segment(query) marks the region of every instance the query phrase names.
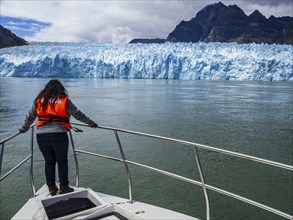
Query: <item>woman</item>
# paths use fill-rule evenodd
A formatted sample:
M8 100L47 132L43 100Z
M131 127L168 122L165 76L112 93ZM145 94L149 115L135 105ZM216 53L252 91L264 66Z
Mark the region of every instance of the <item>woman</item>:
M58 80L54 79L49 81L44 88L40 92L34 101L19 131L25 133L30 127L30 126L38 116L38 120L36 124L37 130L37 142L45 160L45 169L46 183L48 186L50 194L53 196L57 194L58 190L55 179L55 173L56 161L58 166L59 180L60 185L59 194L69 193L75 190L69 186L68 175L68 160L67 156L68 152L68 138L67 133L70 129L69 119L71 115L76 119L94 128L98 128L98 125L78 109L71 101L68 97L68 93L62 84Z

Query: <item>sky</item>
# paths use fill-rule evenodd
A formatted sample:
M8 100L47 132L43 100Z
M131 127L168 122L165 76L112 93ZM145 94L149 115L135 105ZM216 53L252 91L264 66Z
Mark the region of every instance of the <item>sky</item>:
M135 38L166 38L182 20L187 21L196 16L197 12L207 5L220 2L212 0L118 0L114 1L110 0L0 0L0 24L12 32L28 41L76 42L126 43ZM236 4L248 15L257 10L267 17L273 15L277 17L286 16L293 16L293 0L222 0L221 2L227 6Z

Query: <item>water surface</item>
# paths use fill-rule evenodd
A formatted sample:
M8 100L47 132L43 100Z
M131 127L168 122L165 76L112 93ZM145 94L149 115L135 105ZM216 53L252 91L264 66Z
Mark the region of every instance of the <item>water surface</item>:
M175 80L139 80L105 79L60 79L67 89L73 102L85 113L101 125L121 128L165 136L209 145L287 164L293 165L292 151L293 123L292 83L284 82L195 81ZM293 215L292 172L284 171L240 159L200 150L200 155L207 183L258 201ZM205 218L204 198L201 188L135 167L130 166L133 180L133 189L134 199L168 208L201 218ZM129 135L119 134L125 150L127 159L146 164L194 179L199 180L192 149L187 146L142 138L134 138ZM15 133L21 124L27 111L36 95L49 79L38 78L0 78L0 126L0 135L1 139ZM125 197L129 196L126 175L122 164L87 156L79 155L81 175L80 185L99 191ZM6 179L1 182L0 219L10 219L31 195L29 180L29 164L23 166ZM209 192L211 203L211 219L282 219L275 216L214 192ZM119 150L112 132L96 129L84 129L84 133L74 133L75 144L77 148L119 157ZM30 133L26 133L5 146L5 152L2 168L3 174L28 155L30 144ZM37 189L44 184L43 161L38 161L34 167L34 176ZM70 182L74 184L74 164L70 152ZM43 160L35 142L35 160Z

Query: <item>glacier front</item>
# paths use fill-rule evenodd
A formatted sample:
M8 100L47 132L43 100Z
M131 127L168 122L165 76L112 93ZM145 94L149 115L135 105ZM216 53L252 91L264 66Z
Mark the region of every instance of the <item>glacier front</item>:
M30 45L18 47L6 48L0 50L0 77L64 77L69 78L86 77L109 78L138 78L161 79L217 80L251 80L274 81L293 81L293 45L246 44L226 43L180 43L150 44L113 44L91 43L31 43Z

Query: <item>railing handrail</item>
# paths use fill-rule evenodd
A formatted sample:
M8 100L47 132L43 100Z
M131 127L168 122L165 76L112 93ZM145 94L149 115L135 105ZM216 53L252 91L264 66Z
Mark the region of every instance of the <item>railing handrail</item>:
M199 148L211 151L228 155L257 162L269 165L276 167L293 171L293 166L286 164L270 160L264 159L258 157L252 156L245 154L227 150L214 147L206 145L196 143L188 141L181 140L167 137L156 135L140 132L111 127L101 126L99 126L99 128L107 130L117 131L121 132L126 133L143 136L148 137L150 137L163 140L167 140L172 142L176 142L182 144L191 146L195 146ZM89 127L88 125L74 122L70 124L81 126Z
M10 140L16 137L21 134L20 130L19 132L17 132L2 140L0 140L0 145L1 145Z
M194 146L211 151L212 151L224 154L254 161L265 164L285 169L293 171L293 166L277 162L270 160L264 159L257 157L248 155L241 153L231 151L205 145L187 141L156 135L139 132L123 129L111 127L103 126L99 126L99 128L107 130L117 131L125 133L133 134L138 135L155 138L180 143L186 145L190 145ZM17 132L6 138L7 139L0 140L0 145L12 139L21 134L21 132ZM72 122L71 123L71 124L81 126L89 127L88 125L80 123Z
M221 189L208 184L202 184L201 182L182 176L175 174L156 168L146 165L135 162L128 160L124 161L121 159L114 157L99 154L81 150L76 149L76 152L84 154L89 155L100 157L105 159L109 159L114 161L121 162L121 163L126 162L129 164L141 167L152 171L158 173L189 183L195 185L203 187L203 186L207 189L211 190L238 200L249 204L268 211L275 214L288 219L292 219L293 217L293 216L278 210L254 201L250 199L244 197Z

